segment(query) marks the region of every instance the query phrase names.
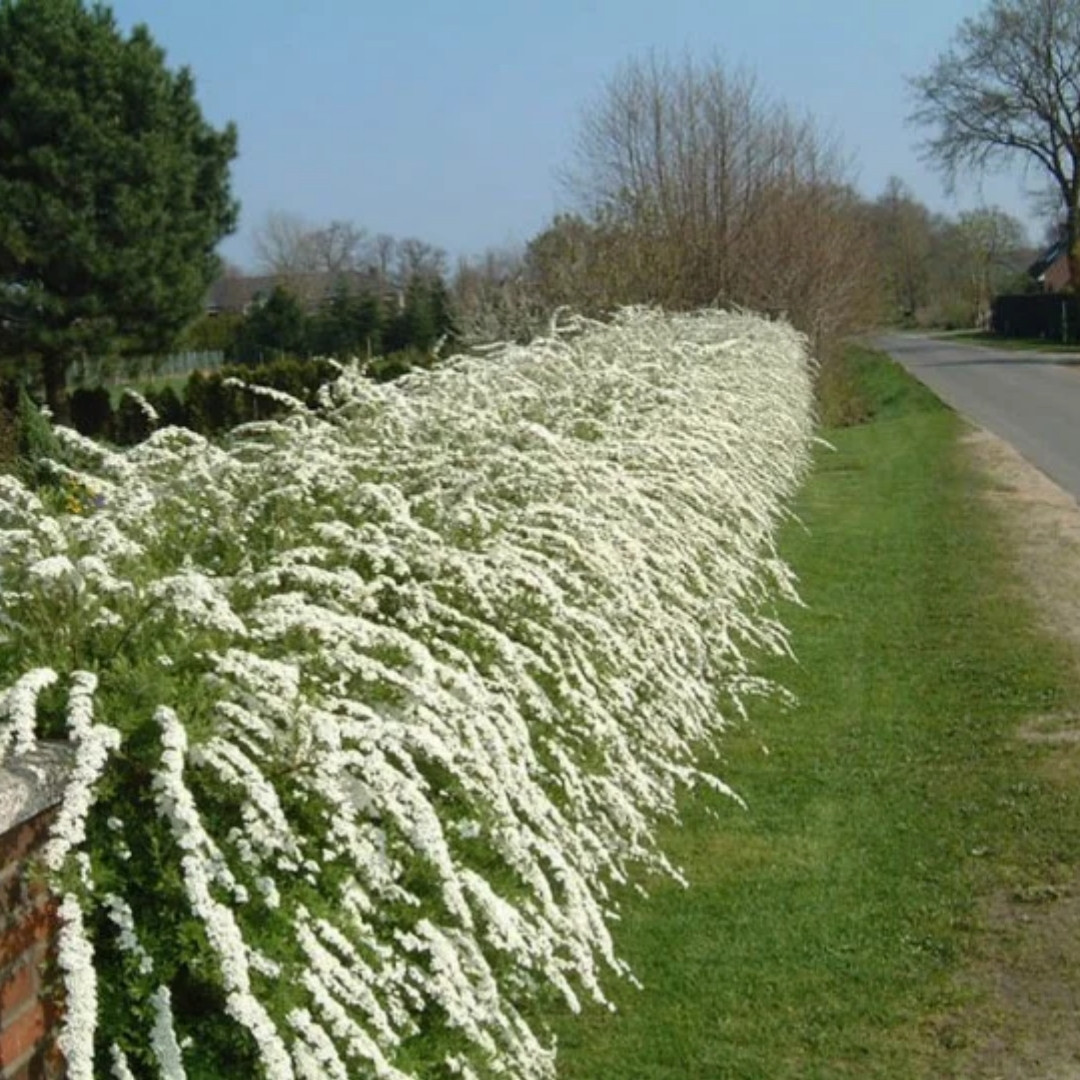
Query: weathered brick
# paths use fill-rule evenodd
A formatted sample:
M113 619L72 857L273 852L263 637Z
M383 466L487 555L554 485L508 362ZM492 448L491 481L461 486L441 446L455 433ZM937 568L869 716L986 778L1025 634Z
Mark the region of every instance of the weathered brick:
M38 850L48 837L49 830L56 815L56 809L49 809L0 835L0 867L6 867L14 863L21 863Z
M42 988L42 973L55 943L58 907L38 869L37 858L48 836L56 811L50 808L0 835L0 1080L56 1080L64 1075L63 1062L54 1044L57 1011Z
M5 972L24 956L34 951L41 945L47 946L54 941L58 923L56 900L51 899L46 903L36 904L28 909L11 925L4 928L0 934L0 972Z
M46 881L37 870L24 863L14 868L17 872L6 877L0 877L0 933L10 926L22 920L31 909L46 906L51 902L51 894Z
M35 999L0 1028L0 1066L10 1069L22 1065L40 1049L48 1031L45 1004Z
M14 864L8 868L11 872L0 875L0 932L15 920L28 901L26 881L23 875L23 864Z
M14 1014L25 1005L37 997L40 985L39 970L43 955L42 949L34 949L10 968L6 975L0 976L0 1029L6 1026L6 1018Z
M63 1058L53 1044L40 1048L24 1061L8 1068L0 1067L0 1080L63 1080L66 1074Z

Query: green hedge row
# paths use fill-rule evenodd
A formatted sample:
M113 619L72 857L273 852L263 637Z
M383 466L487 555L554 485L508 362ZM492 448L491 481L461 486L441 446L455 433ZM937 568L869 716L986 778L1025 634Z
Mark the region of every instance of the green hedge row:
M231 378L281 391L314 407L320 387L334 378L339 368L331 360L284 358L256 366L227 366L208 375L197 371L190 376L180 394L172 386L142 390L141 395L159 416L155 422L135 395L124 393L114 407L111 393L105 387L81 388L72 392L70 404L72 425L83 435L131 446L147 438L156 426L183 426L208 436L218 435L243 423L269 419L283 411L283 405L228 382ZM409 350L374 359L367 370L375 381L390 381L416 368L430 365L429 355Z

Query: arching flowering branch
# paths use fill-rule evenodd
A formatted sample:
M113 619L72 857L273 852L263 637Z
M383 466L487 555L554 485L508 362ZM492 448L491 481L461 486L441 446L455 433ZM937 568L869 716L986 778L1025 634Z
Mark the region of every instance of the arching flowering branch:
M508 346L380 386L347 367L315 408L239 430L222 446L173 428L120 455L60 433L85 466L73 476L105 497L93 515L65 513L6 480L0 511L0 593L3 597L0 748L18 753L35 738L71 735L78 759L48 858L65 890L62 963L74 1008L65 1037L75 1075L419 1076L550 1078L554 1048L521 1007L541 994L602 1000L605 972L629 975L612 942L613 887L645 869L678 874L654 843L657 822L674 816L680 787L725 782L701 770L699 756L762 689L751 658L788 645L774 602L794 590L773 538L809 462L812 378L803 340L787 326L737 314L626 310L607 326L566 317L531 346Z

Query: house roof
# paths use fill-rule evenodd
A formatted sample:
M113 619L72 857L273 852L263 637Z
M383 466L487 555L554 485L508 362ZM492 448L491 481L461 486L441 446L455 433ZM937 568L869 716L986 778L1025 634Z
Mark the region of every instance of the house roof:
M1049 268L1062 257L1066 254L1067 242L1063 239L1054 243L1044 250L1040 255L1028 268L1028 275L1037 280L1041 280Z

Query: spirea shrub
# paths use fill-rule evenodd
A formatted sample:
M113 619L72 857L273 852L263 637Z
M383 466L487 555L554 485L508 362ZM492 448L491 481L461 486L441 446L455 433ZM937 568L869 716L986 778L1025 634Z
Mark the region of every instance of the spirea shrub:
M57 498L0 476L0 755L25 755L40 738L71 739L76 760L44 859L62 904L58 964L66 990L62 1042L72 1077L516 1077L551 1077L555 1051L529 1006L554 991L575 1008L584 995L602 1001L608 976L628 975L610 936L617 887L644 872L678 873L654 844L657 822L674 815L682 786L724 783L701 767L702 755L759 685L750 658L787 645L772 611L793 586L772 539L808 463L812 382L803 340L785 325L713 311L677 317L635 308L606 325L574 321L527 347L506 346L383 386L347 367L312 411L272 390L288 417L239 428L220 446L179 428L117 454L68 432Z

